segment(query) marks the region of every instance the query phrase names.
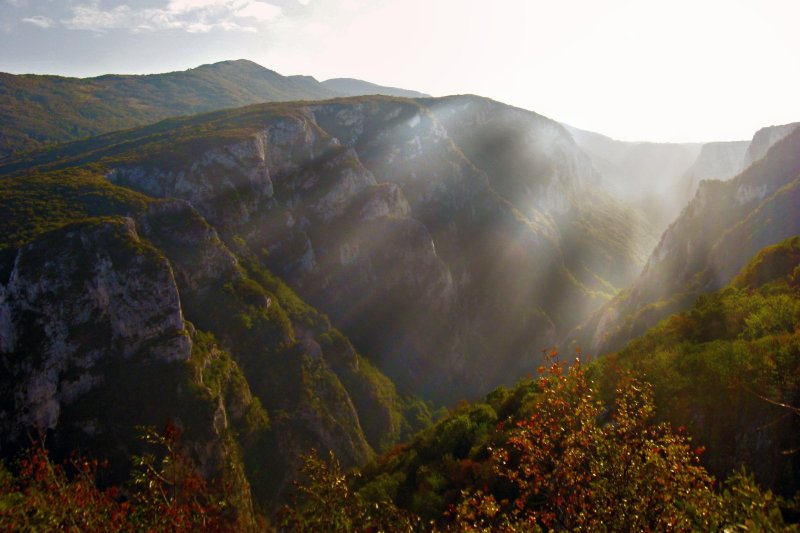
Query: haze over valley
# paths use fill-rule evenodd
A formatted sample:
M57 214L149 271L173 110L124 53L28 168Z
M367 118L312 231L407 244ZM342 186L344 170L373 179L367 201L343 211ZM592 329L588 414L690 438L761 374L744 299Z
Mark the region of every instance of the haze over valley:
M445 42L476 24L477 5L431 6L421 28L437 20L443 30L420 39L455 64L449 81L418 77L432 67L421 59L417 74L401 76L419 42L397 57L393 76L375 61L396 30L375 41L374 77L360 80L364 59L345 55L292 75L279 74L255 36L310 47L296 68L311 65L312 42L328 42L330 28L403 21L408 5L348 3L341 14L324 1L174 0L139 9L119 2L69 3L46 12L37 2L5 2L1 44L32 30L55 45L76 34L73 61L26 52L1 67L0 112L0 529L165 530L599 530L794 530L797 520L800 359L800 109L777 88L768 108L781 122L751 124L765 98L740 101L739 120L716 139L710 115L696 109L694 127L665 120L656 139L618 140L614 130L588 128L601 114L552 113L566 105L541 86L569 87L575 67L594 72L550 29L552 59L531 48L526 78L479 53L469 65L484 76L478 82ZM561 9L511 2L486 16L485 39L509 31L559 23L570 36L578 27L599 38L596 52L620 50L615 38L602 32L621 27L618 17L663 35L653 16L683 23L693 44L698 23L712 21L704 6L690 20L683 4L646 10L632 3L588 7L569 20ZM146 40L198 44L192 59L214 43L227 52L253 45L251 59L210 60L170 72L142 71L140 59L125 63L123 45ZM776 2L761 8L734 2L717 36L726 43L732 27L748 27L753 35L795 8ZM639 99L618 115L620 127L657 127L664 107L696 105L671 83L669 92L651 92L652 114L642 114ZM674 61L663 62L660 40L641 41L667 77L698 68L690 49L675 45ZM106 46L120 73L98 71L81 47L87 36ZM610 54L604 59L622 95L634 81ZM513 34L495 44L496 55L540 41ZM564 89L579 111L593 98ZM176 62L175 50L167 49L152 65ZM543 109L520 96L525 88L540 97ZM708 66L707 84L729 78ZM799 83L789 71L780 79L790 88ZM668 142L677 130L702 132ZM461 79L465 89L441 92Z

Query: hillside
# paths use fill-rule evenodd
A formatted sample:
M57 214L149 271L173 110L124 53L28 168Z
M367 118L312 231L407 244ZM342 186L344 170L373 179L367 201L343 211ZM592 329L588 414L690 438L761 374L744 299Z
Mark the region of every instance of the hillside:
M736 274L759 249L800 232L797 205L800 170L800 131L795 131L779 141L760 159L734 178L725 182L714 180L700 182L697 194L671 226L666 230L639 277L631 286L605 305L569 337L570 341L594 353L604 354L619 348L670 314L686 308L699 294L722 287Z
M379 85L365 81L351 78L335 78L322 81L322 85L339 94L346 96L381 95L409 98L416 98L429 97L430 95L416 91L392 87L388 87Z
M299 453L311 446L334 450L347 465L358 465L414 428L405 422L404 404L391 382L358 354L326 317L301 300L273 274L255 265L244 245L232 249L220 240L216 231L185 201L153 199L109 183L103 175L86 168L28 175L0 181L0 196L3 200L0 282L0 346L5 368L0 381L0 446L7 459L28 443L28 432L46 432L50 449L60 458L76 449L90 450L95 457L111 460L111 482L126 478L132 454L142 449L136 427L163 428L169 421L182 427L190 450L205 477L218 478L238 494L239 513L255 506L262 511L277 503L296 474ZM424 414L417 404L412 425Z
M54 143L67 141L155 122L172 116L185 115L267 101L313 100L333 97L339 95L310 77L286 77L247 60L237 60L204 65L187 71L148 75L108 75L83 79L54 76L0 74L0 119L4 125L0 133L0 158Z
M236 60L204 65L184 71L146 75L107 75L84 79L47 75L16 75L0 72L0 120L3 124L0 134L0 159L16 153L123 129L144 125L168 118L259 103L304 100L319 100L337 97L375 94L408 97L423 97L427 95L413 91L381 86L360 80L342 78L319 82L311 76L285 76L247 60Z
M797 379L800 361L800 238L795 236L758 252L725 288L697 297L690 309L669 317L618 352L597 362L598 375L605 375L604 388L610 396L614 378L620 367L634 369L655 386L656 415L686 429L709 451L704 463L718 476L725 477L743 465L764 485L791 497L800 486L800 464L795 453L786 453L800 445L800 428L791 410L779 405L797 406L800 402L800 383Z
M0 173L20 176L35 169L96 165L113 182L154 197L188 200L229 244L240 237L263 265L284 277L301 296L323 311L373 362L403 389L436 401L453 401L514 379L541 347L550 344L636 276L653 236L635 215L594 187L596 176L586 158L559 124L536 114L475 97L415 101L382 97L366 97L313 104L269 104L163 122L146 128L112 134L7 161ZM480 118L488 112L497 118L487 123ZM496 319L499 313L508 318L499 326ZM487 157L487 148L504 157Z
M435 425L372 463L351 479L351 487L368 503L380 501L385 508L393 506L425 522L431 521L443 529L501 523L518 519L521 511L538 523L552 519L563 525L589 520L617 524L617 529L652 514L650 520L681 519L672 505L685 510L678 494L659 499L692 476L697 476L697 458L720 481L728 479L722 498L743 497L745 517L736 518L734 507L722 512L722 520L748 520L774 531L781 521L765 525L758 506L770 501L753 488L732 488L743 481L736 473L744 466L760 484L791 497L800 486L800 472L796 450L800 440L800 427L792 409L800 400L800 329L800 237L794 237L760 251L725 289L699 298L689 311L671 316L618 353L583 366L575 363L539 367L537 378L527 378L511 388L499 387L480 402L461 406ZM710 482L699 477L684 489L694 510L703 505L704 494L694 491ZM678 465L683 445L695 458ZM708 519L714 512L690 514L694 520ZM641 504L637 513L613 510ZM716 529L695 524L678 529ZM658 489L645 487L652 481Z

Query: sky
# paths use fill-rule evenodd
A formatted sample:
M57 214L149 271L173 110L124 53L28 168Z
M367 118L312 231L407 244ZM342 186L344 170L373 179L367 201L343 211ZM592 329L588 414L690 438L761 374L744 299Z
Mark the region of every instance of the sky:
M749 139L759 127L800 121L800 0L791 0L137 0L0 0L0 71L15 73L42 73L84 77L112 73L153 73L181 70L228 59L249 59L282 74L306 74L322 80L334 77L351 77L438 95L474 93L534 111L563 122L624 140L675 142Z

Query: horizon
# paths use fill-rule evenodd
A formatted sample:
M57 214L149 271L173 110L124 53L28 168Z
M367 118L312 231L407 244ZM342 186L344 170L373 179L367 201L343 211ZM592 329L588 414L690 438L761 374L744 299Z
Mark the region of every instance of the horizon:
M710 0L698 6L689 1L637 3L631 0L611 0L601 3L571 0L553 6L541 1L495 3L491 9L480 3L445 0L429 5L421 1L301 0L147 0L135 3L122 0L71 0L59 6L40 0L3 0L0 6L0 44L7 52L0 60L0 72L88 77L106 74L149 74L180 71L228 60L246 59L283 75L306 75L322 81L333 78L350 78L442 96L453 94L475 94L538 113L571 126L629 142L699 143L750 139L759 128L800 121L800 71L790 68L799 50L792 23L800 13L800 5L784 0L759 2Z

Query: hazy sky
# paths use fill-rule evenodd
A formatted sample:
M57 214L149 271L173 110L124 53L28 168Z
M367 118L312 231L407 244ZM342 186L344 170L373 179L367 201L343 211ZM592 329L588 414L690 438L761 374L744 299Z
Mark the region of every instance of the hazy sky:
M555 119L625 140L690 141L746 139L760 126L800 121L800 0L483 0L11 0L0 0L0 71L19 73L52 73L84 77L106 73L148 73L180 70L220 60L246 58L284 74L310 74L321 80L333 77L354 77L434 94L474 93L533 110Z

